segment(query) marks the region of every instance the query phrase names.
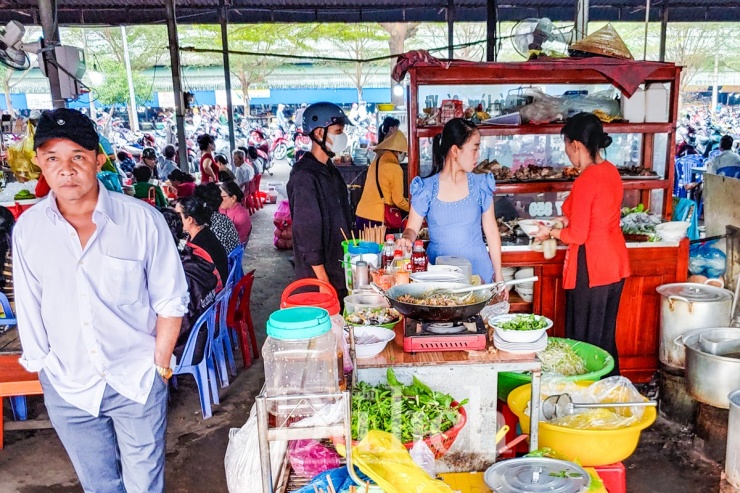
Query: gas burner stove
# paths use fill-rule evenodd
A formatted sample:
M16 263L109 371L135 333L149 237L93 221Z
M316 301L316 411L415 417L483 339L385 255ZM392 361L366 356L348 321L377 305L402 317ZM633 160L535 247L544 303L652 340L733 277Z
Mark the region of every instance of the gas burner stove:
M404 321L404 351L410 353L444 351L458 351L485 350L487 346L487 330L482 318L478 315L461 322L447 323L438 323L422 322L408 318Z

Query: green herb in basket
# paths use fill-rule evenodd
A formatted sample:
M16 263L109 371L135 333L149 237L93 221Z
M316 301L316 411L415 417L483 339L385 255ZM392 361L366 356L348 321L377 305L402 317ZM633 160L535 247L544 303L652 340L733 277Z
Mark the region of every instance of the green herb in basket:
M527 331L544 329L547 325L547 321L545 317L538 316L533 314L528 315L517 315L511 319L499 325L501 329L508 330Z
M468 402L466 399L456 406L452 406L454 399L450 395L434 391L414 376L412 385L405 385L398 381L393 371L390 367L387 371L388 383L374 386L359 381L352 392L352 436L354 440L361 439L370 430L378 430L392 433L405 443L421 439L444 432L455 426L460 418L459 408Z

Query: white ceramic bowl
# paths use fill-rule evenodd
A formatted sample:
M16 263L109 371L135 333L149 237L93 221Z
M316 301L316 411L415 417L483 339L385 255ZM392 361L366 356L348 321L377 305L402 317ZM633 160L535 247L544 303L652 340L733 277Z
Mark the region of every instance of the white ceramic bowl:
M468 279L460 272L440 270L441 271L431 271L419 272L410 274L410 279L414 282L440 282L461 283L468 284Z
M521 268L516 272L514 277L517 279L527 278L535 276L534 275L534 268L530 267L525 267Z
M687 231L690 225L688 222L680 221L673 221L671 222L663 223L656 225L655 229L657 234L660 236L663 241L672 242L679 241L687 236Z
M517 271L517 267L503 267L501 270L502 275L505 277L509 276L513 277Z
M381 353L389 342L395 338L395 331L381 327L373 326L356 326L354 329L356 358L371 358ZM361 343L364 341L370 340L377 342Z
M489 318L488 325L493 326L497 335L503 340L507 342L518 343L530 343L538 341L546 331L553 326L553 322L548 318L536 315L539 318L543 318L547 323L546 327L542 329L525 331L509 330L502 329L500 326L501 324L524 314L507 314Z
M532 302L533 300L533 289L520 289L517 287L515 287L515 290L523 300L523 301L528 302Z
M518 221L518 225L526 235L527 235L533 238L539 228L540 224L543 224L550 227L555 223L553 221L545 219L526 219Z

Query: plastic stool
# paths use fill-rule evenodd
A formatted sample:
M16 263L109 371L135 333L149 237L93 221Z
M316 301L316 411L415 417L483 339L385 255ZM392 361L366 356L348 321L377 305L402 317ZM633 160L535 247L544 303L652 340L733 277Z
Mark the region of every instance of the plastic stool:
M519 428L519 419L510 409L506 402L504 402L499 399L497 402L497 411L503 415L506 425L508 425L510 429L505 437L504 442L509 443L515 439L521 432ZM529 448L528 441L526 440L516 445L513 449L505 452L499 456L499 460L513 458L517 456L517 454L525 454L529 452ZM502 447L504 443L499 443L498 449Z
M594 467L602 481L608 493L626 493L626 470L623 462L602 466Z

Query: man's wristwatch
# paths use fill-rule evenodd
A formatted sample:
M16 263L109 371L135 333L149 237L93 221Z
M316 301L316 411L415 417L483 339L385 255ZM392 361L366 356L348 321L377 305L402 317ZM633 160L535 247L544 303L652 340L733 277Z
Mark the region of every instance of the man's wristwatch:
M171 368L167 367L155 366L157 372L163 379L167 381L168 380L173 376L173 371Z

